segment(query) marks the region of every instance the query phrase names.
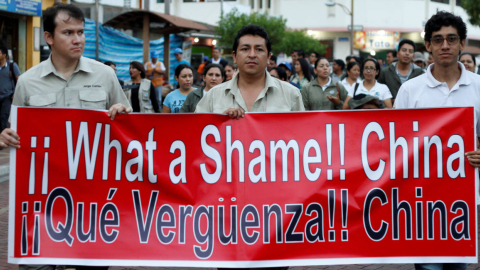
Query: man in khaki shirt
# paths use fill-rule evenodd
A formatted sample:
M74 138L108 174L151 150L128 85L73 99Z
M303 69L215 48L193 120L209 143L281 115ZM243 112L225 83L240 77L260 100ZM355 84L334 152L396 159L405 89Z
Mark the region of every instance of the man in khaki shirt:
M52 52L49 59L32 68L19 77L12 105L22 106L63 107L97 109L109 109L108 116L113 120L117 114L131 112L131 108L113 70L109 67L99 62L82 57L85 45L84 26L85 21L83 12L77 6L66 4L57 3L43 12L44 37ZM20 136L13 130L7 127L0 135L0 147L9 147L20 148ZM19 270L55 270L55 265L19 265ZM76 266L76 270L82 270L90 268L85 266ZM97 267L96 269L108 269L108 267Z
M85 45L84 26L84 16L82 10L73 5L63 4L56 4L43 12L44 30L44 37L52 52L49 59L32 68L19 77L12 105L20 106L61 107L96 109L109 109L108 116L113 120L118 113L127 113L131 112L131 107L112 69L99 62L82 57ZM7 128L0 135L0 147L20 147L19 137L14 130Z
M304 107L301 95L298 89L286 82L281 81L270 76L266 70L267 63L271 53L271 45L267 34L264 29L259 26L253 25L249 25L242 28L238 33L233 46L233 57L238 67L239 72L229 81L213 88L201 99L196 108L196 113L223 113L227 114L232 118L240 118L244 116L245 112L273 112L304 111Z

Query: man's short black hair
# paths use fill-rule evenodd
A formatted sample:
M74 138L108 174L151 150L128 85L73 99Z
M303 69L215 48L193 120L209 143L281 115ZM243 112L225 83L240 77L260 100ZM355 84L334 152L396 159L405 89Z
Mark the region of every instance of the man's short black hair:
M0 46L0 50L2 54L8 55L8 51L7 47L4 46Z
M238 32L233 45L233 51L236 55L239 44L239 42L240 38L246 35L260 36L261 37L265 39L266 47L267 47L267 51L270 55L271 49L271 45L270 40L266 31L261 27L257 25L255 25L249 24L249 25L242 27L242 29Z
M59 12L63 12L67 14L71 18L73 18L83 22L85 22L84 12L78 7L72 4L55 3L52 7L47 8L43 13L42 17L43 21L44 31L51 33L52 36L54 36L54 32L56 25L55 20Z
M347 63L351 61L350 60L355 56L353 56L350 55L346 57L346 61Z
M320 54L316 52L312 52L309 54L315 54L315 57L318 58L320 57Z
M277 57L276 56L272 54L270 58L271 61L277 62Z
M414 42L412 40L408 39L402 39L404 40L400 41L398 48L399 52L403 46L403 45L408 44L412 46L413 46L414 52L416 48L416 47Z
M395 59L397 56L397 51L393 50L390 51L388 51L387 54L387 56L390 52Z
M299 50L296 50L298 56L304 58L305 58L305 52L301 49L297 49Z
M432 37L432 33L440 30L444 26L450 26L454 27L457 31L459 36L460 36L460 40L465 40L467 36L467 28L461 17L455 15L451 13L443 11L439 11L428 20L425 26L425 41L430 41Z
M112 65L116 67L116 64L114 62L110 61L105 61L107 62L104 62L105 65L110 66Z
M274 67L276 68L271 69L276 71L278 75L280 80L284 81L288 81L287 78L287 74L285 70L283 68L279 67Z
M345 62L343 60L339 59L335 59L334 62L338 65L340 66L342 71L345 69Z

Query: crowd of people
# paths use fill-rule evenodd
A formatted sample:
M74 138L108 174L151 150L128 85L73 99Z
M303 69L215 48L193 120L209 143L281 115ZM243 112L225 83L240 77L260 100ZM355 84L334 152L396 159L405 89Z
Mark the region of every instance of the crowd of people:
M173 91L166 89L163 79L165 68L155 52L151 52L151 62L143 64L135 61L130 63L130 80L121 83L115 75L116 64L111 62L103 64L82 56L85 44L84 27L85 19L82 10L73 5L58 3L43 12L45 39L52 52L49 59L32 68L22 75L6 60L4 47L0 51L0 75L9 77L8 91L3 91L4 95L0 96L3 130L0 135L0 147L20 147L19 135L12 129L4 126L4 105L13 101L12 105L106 109L112 121L117 114L134 112L151 113L222 113L236 119L244 117L246 112L285 112L311 110L330 110L439 107L450 106L474 106L476 119L480 119L480 76L474 73L475 59L471 54L460 54L465 45L466 27L462 19L448 12L439 12L428 20L425 27L425 45L431 56L423 67L416 64L417 60L414 43L409 40L401 40L398 50L387 54L386 63L373 58L363 59L357 56L350 56L343 60L334 60L332 65L326 58L313 51L307 60L303 51L295 50L292 54L292 63L282 62L277 64L276 57L272 55L270 39L264 29L255 25L244 26L237 34L232 49L236 65L230 64L220 57L220 51L214 48L212 60L206 58L197 71L201 75L199 88L194 86L194 70L183 57L182 49L174 49L178 64L173 67L176 87ZM480 167L480 150L465 149L471 151L465 155L472 166ZM417 264L416 269L442 269L441 264ZM43 265L39 266L21 266L21 269L54 269L54 266ZM466 264L454 264L455 269L466 269ZM476 131L480 135L480 124L476 122ZM90 83L97 85L96 90L92 92Z

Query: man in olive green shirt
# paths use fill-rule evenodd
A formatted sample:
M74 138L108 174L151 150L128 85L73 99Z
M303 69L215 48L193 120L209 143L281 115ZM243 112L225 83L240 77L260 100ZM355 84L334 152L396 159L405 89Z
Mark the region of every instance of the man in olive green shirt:
M287 82L280 81L270 76L266 70L267 63L271 53L271 45L267 34L263 28L255 25L249 25L242 28L238 33L233 46L233 57L238 67L239 72L229 81L213 88L201 99L196 108L196 113L223 113L227 114L232 118L240 118L244 116L245 112L271 112L304 111L303 102L299 90Z

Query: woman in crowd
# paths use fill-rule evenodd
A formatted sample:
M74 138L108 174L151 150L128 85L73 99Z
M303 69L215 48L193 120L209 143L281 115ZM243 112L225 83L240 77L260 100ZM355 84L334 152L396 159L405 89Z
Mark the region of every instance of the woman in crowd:
M125 93L131 105L134 112L150 113L159 112L159 103L158 105L155 89L153 85L149 79L145 79L146 75L144 67L140 62L134 61L130 63L130 68L129 72L132 80L124 81L124 87Z
M180 113L191 113L195 112L197 104L208 91L215 86L222 83L225 77L225 73L222 65L218 64L208 64L203 70L203 79L205 83L205 87L199 88L195 90L188 94L184 103L180 110Z
M310 68L308 63L305 59L301 58L298 58L294 66L296 73L291 80L295 84L299 85L299 89L302 90L303 87L308 85L311 81L312 77L310 73Z
M361 83L357 84L353 90L353 94L349 95L344 104L344 109L350 109L348 102L351 98L359 94L369 95L373 96L379 100L384 102L386 108L392 108L392 95L388 87L384 84L378 83L376 79L379 77L380 71L380 65L376 60L372 58L367 58L363 63L361 68L364 79Z
M360 72L360 64L357 62L349 62L346 71L347 77L342 80L341 82L342 84L345 88L350 96L353 96L353 90L357 84L361 82L359 78Z
M177 89L168 94L165 99L163 105L163 113L178 113L184 102L187 96L190 92L194 90L193 86L193 71L192 67L186 64L181 64L176 67L175 72L175 78L179 85L179 89Z
M225 81L230 81L233 77L237 71L237 66L234 64L227 64L225 67L225 73L226 77L224 77L225 79Z
M473 72L475 72L476 62L475 58L471 53L465 52L467 53L462 53L459 57L459 61L464 65L466 70Z
M316 62L314 71L317 75L317 79L312 81L306 86L305 86L301 92L305 110L341 110L348 93L343 85L338 82L332 84L332 80L330 76L330 65L328 61L325 57L321 57Z

